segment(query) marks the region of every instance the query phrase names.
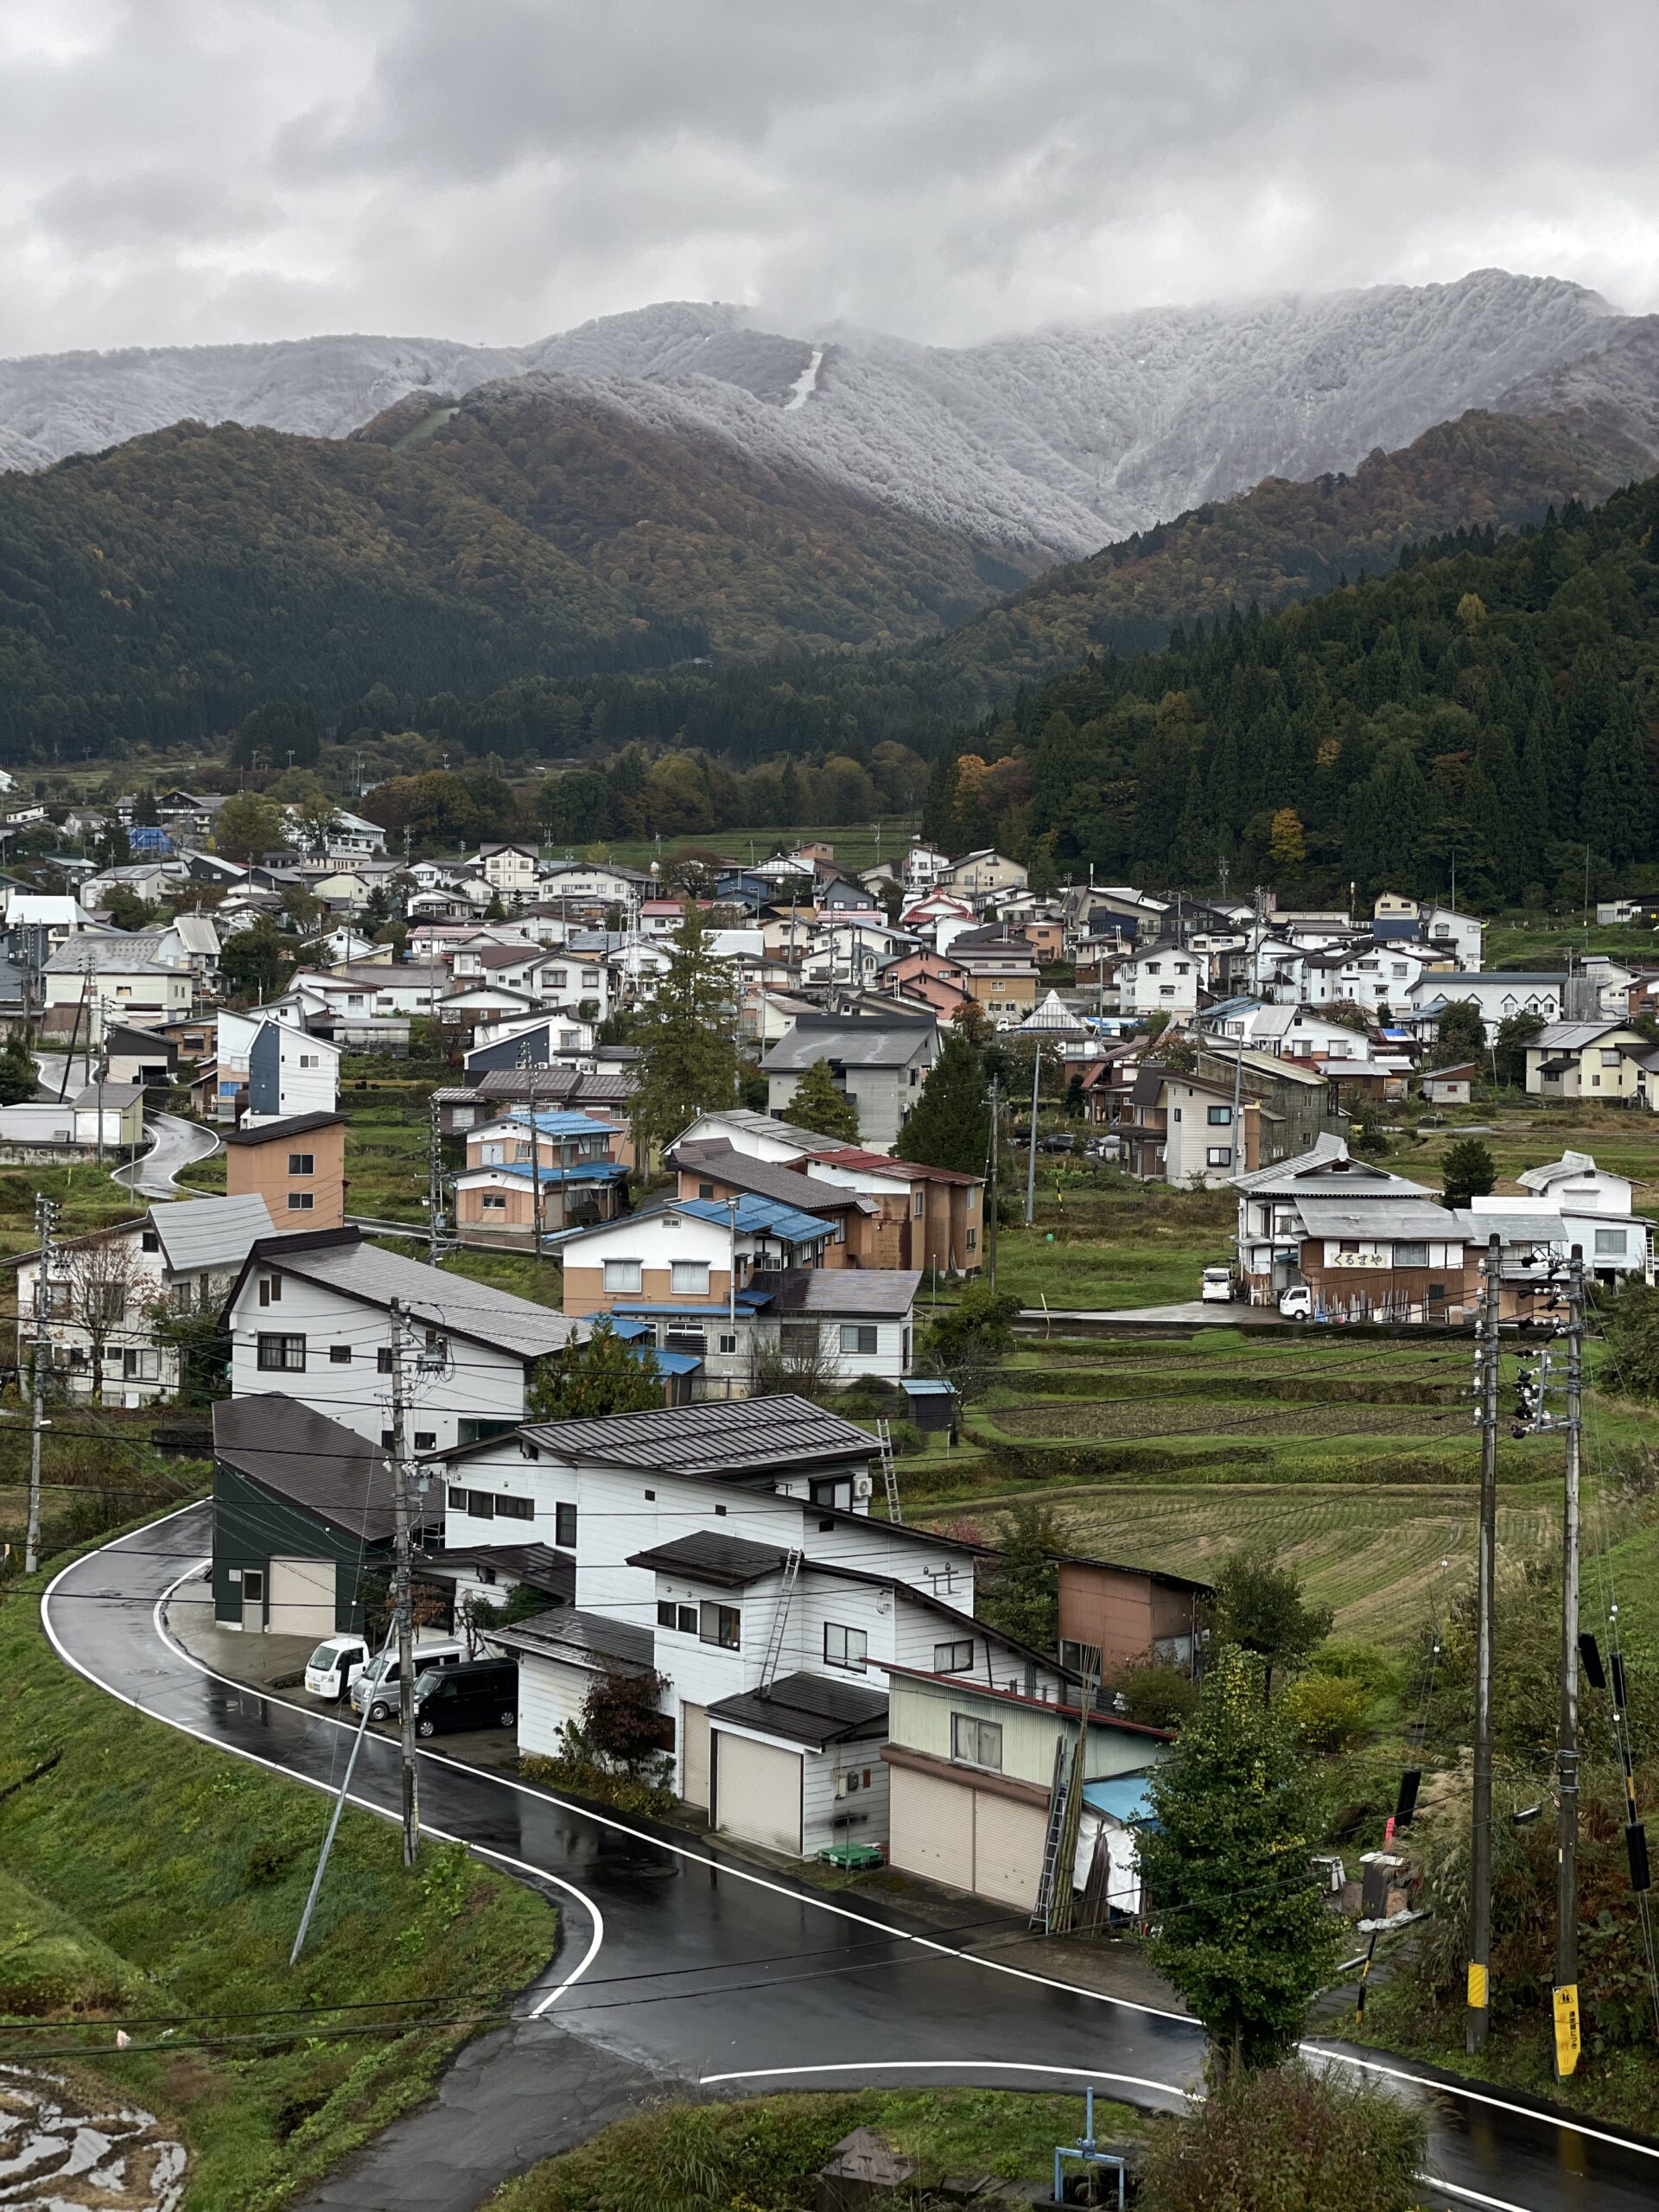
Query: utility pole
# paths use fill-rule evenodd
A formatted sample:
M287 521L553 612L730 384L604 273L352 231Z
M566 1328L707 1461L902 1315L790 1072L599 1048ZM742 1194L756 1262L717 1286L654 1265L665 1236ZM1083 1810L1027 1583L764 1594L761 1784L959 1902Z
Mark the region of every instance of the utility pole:
M429 1103L429 1262L435 1266L438 1264L442 1242L443 1216L443 1167L438 1103L435 1096Z
M41 1242L36 1283L32 1369L32 1411L24 1573L31 1575L38 1570L40 1546L42 1437L47 1423L44 1409L46 1376L50 1356L47 1329L51 1310L51 1268L53 1258L53 1234L59 1210L54 1201L41 1195L36 1201L36 1226Z
M407 1458L407 1413L404 1368L407 1313L400 1300L390 1302L391 1382L390 1469L393 1485L395 1526L394 1600L399 1681L401 1805L404 1866L414 1866L419 1847L419 1819L415 1761L414 1649L410 1553L411 1549L410 1471Z
M1034 1056L1025 1210L1025 1225L1029 1229L1033 1225L1036 1152L1042 1043L1039 1039Z
M1585 1268L1582 1246L1573 1246L1568 1268L1565 1434L1565 1492L1563 1525L1560 1706L1558 1747L1558 1860L1556 1952L1554 1996L1556 2076L1567 2079L1576 2069L1580 2044L1578 1996L1579 1678L1580 1497Z
M1478 1597L1470 1929L1465 2048L1471 2056L1484 2046L1490 2024L1489 1976L1491 1940L1493 1614L1495 1591L1499 1303L1501 1282L1501 1239L1496 1233L1490 1238L1484 1268L1478 1363L1481 1450L1477 1591Z
M989 1157L988 1245L988 1272L990 1288L995 1291L996 1285L998 1246L999 1137L1000 1109L999 1080L993 1075L990 1092L991 1122Z

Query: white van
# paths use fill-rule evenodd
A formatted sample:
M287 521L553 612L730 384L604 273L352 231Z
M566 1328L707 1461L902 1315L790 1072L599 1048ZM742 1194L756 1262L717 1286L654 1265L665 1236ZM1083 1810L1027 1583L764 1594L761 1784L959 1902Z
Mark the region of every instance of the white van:
M400 1663L395 1647L371 1659L360 1671L351 1688L351 1706L359 1714L366 1707L371 1720L379 1721L401 1714ZM457 1642L436 1642L416 1646L413 1654L414 1669L417 1676L429 1669L459 1666L465 1656L464 1647Z
M346 1634L327 1638L311 1653L304 1671L304 1688L308 1694L334 1701L345 1698L368 1657L368 1646L363 1637Z
M1207 1267L1203 1270L1201 1283L1201 1299L1203 1302L1232 1302L1232 1281L1230 1269L1225 1266Z

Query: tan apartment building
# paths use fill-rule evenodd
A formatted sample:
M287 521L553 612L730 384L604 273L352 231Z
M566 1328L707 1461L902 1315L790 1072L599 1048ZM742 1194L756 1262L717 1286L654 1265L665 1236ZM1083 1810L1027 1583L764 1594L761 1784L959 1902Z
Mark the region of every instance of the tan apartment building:
M276 1228L336 1229L344 1226L345 1160L345 1122L340 1115L319 1113L225 1129L228 1195L256 1195L264 1198Z

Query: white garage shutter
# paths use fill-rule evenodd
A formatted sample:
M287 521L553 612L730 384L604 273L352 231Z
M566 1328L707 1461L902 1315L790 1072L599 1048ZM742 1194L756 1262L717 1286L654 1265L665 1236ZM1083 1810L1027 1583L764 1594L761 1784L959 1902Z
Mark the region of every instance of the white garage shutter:
M681 1760L680 1794L684 1801L706 1811L709 1802L710 1768L710 1729L705 1706L683 1700L681 1710Z
M890 1859L894 1866L968 1891L973 1889L974 1792L969 1788L894 1764L890 1777Z
M270 1560L267 1627L274 1634L326 1637L335 1633L336 1570L333 1560L289 1558Z
M721 1831L785 1853L800 1855L802 1755L721 1732L715 1733L714 1746L716 1802L715 1824Z
M1045 1809L981 1789L975 1794L975 1889L977 1894L1028 1910L1033 1903L1040 1872L1046 1822Z

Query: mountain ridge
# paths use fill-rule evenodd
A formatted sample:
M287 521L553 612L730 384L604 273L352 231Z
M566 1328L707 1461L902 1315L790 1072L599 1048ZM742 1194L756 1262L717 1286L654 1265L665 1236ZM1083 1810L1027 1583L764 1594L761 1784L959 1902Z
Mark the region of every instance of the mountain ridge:
M952 537L969 539L1026 573L1077 557L1205 502L1234 496L1273 474L1304 479L1408 443L1430 426L1553 378L1604 435L1632 410L1650 451L1659 452L1659 429L1619 341L1631 323L1597 295L1562 280L1480 270L1446 285L1375 287L1187 307L1141 308L950 349L825 321L795 334L766 328L747 309L718 303L663 302L591 321L516 348L344 334L259 346L34 356L0 364L0 465L30 468L181 419L227 420L338 438L420 388L461 393L548 377L581 385L661 435L724 436L767 467L802 468Z

